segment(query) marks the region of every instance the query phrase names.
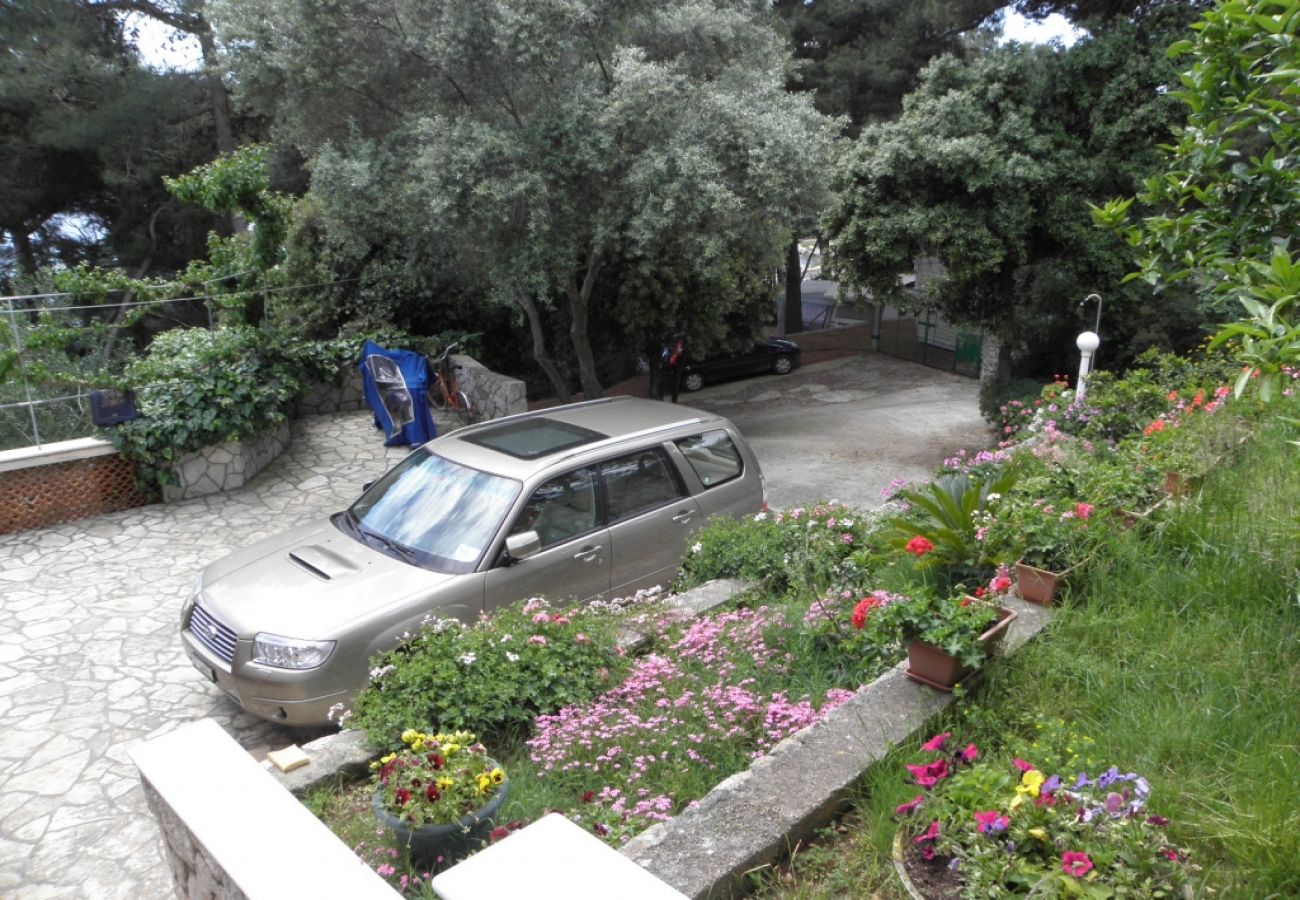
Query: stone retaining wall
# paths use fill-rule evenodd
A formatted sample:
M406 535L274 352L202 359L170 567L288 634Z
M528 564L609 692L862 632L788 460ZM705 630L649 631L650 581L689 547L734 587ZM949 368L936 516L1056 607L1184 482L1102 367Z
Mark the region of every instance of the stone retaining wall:
M174 468L180 480L180 484L163 486L163 497L167 503L236 489L241 487L281 454L291 444L291 426L287 419L273 430L248 440L218 444L184 455L175 463Z
M295 401L293 418L302 418L308 416L359 411L366 408L362 387L362 377L360 371L354 369L338 384L331 382L322 382L307 386Z
M455 354L452 358L453 364L461 367L457 381L470 400L475 414L475 420L480 422L525 412L527 407L525 383L521 380L505 376L488 369L471 357Z

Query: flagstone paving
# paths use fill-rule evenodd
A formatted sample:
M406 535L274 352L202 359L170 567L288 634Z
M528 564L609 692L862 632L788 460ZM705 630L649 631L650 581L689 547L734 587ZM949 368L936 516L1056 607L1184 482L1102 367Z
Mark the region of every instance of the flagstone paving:
M325 733L288 730L244 714L192 668L181 648L177 632L180 608L201 566L241 546L342 508L407 451L384 447L366 412L306 418L294 423L291 449L240 490L166 505L160 504L0 537L0 898L162 898L174 895L157 827L147 808L128 749L194 719L212 717L254 756ZM752 432L776 505L788 502L782 493L814 491L850 478L871 498L885 482L860 459L843 457L847 440L826 422L805 415L832 415L858 438L869 434L874 462L895 469L905 461L927 473L945 450L985 444L986 429L973 412L976 383L869 354L855 357L832 375L830 362L807 367L787 377L709 388L686 401L722 412ZM827 470L827 482L803 481L813 467ZM830 388L859 390L864 398L847 401ZM768 390L794 394L788 403L774 404ZM900 419L880 407L900 405L906 414ZM782 446L790 436L799 439L794 449ZM901 453L885 453L891 440Z
M173 504L159 504L0 538L0 897L154 898L172 896L171 877L162 859L159 832L146 807L128 748L196 718L212 717L255 755L323 733L288 730L243 713L195 672L180 647L176 629L181 605L200 568L230 551L303 521L340 509L410 448L384 448L367 412L295 421L292 447L242 490Z

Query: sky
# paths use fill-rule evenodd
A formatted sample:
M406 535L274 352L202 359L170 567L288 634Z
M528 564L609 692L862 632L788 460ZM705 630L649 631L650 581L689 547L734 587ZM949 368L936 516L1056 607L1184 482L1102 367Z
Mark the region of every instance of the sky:
M187 36L176 36L169 40L175 34L171 29L154 19L141 15L130 17L130 24L138 30L137 46L147 64L156 68L171 68L187 71L199 69L201 60L197 40ZM1073 43L1083 34L1059 14L1054 14L1041 22L1032 22L1009 10L1005 18L1003 40L1027 43L1045 43L1058 37L1066 47Z
M1083 32L1075 28L1061 14L1053 14L1041 22L1031 21L1012 11L1007 11L1004 24L1004 41L1015 41L1023 43L1046 43L1055 38L1059 38L1064 46L1070 46L1082 36Z

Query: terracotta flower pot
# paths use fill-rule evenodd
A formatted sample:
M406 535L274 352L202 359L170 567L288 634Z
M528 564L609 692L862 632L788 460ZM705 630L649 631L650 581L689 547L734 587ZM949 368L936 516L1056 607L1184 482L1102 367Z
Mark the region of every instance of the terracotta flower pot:
M943 691L950 691L973 671L962 664L960 660L938 647L924 641L911 641L907 648L909 664L905 674L912 679ZM1008 608L999 608L997 621L978 637L984 648L986 657L991 656L998 650L1011 624L1018 615Z
M1047 606L1052 606L1056 587L1062 574L1028 565L1019 561L1016 565L1017 593L1022 599Z
M1164 491L1172 497L1181 497L1188 493L1190 486L1190 478L1182 473L1175 471L1166 471L1165 476Z

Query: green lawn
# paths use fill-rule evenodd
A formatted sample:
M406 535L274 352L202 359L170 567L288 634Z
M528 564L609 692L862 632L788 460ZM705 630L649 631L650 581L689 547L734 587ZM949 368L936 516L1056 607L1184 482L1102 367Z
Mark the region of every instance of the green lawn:
M1207 477L1197 492L1130 532L1117 527L1068 595L1050 632L992 670L984 689L935 725L992 748L1026 727L1033 714L1061 717L1095 740L1097 755L1124 770L1142 772L1152 783L1151 809L1171 819L1170 839L1190 851L1189 864L1198 867L1198 893L1222 897L1300 897L1300 569L1300 450L1286 443L1279 427L1270 427ZM903 897L889 861L894 806L910 798L916 787L905 783L902 762L915 748L908 747L869 774L854 812L813 847L800 848L789 866L762 878L762 897Z

